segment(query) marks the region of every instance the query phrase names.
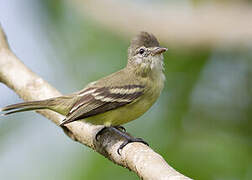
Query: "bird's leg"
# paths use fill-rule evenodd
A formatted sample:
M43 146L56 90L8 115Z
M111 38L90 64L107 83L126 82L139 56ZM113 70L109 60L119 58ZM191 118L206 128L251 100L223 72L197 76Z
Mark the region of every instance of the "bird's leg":
M122 137L126 138L125 139L125 141L121 144L117 150L117 152L120 156L121 155L120 150L122 150L127 144L135 142L140 142L148 146L150 145L141 138L137 138L133 137L126 133L121 131L115 127L110 127L111 129L112 130Z
M105 127L107 126L104 127L97 133L95 137L96 141L98 141L98 137L104 133L104 131L108 130L112 127ZM119 131L123 130L121 131L126 132L126 129L122 126L114 126L114 128L118 129Z
M118 154L121 155L120 150L122 150L127 144L135 142L140 142L148 146L149 146L147 142L146 142L142 139L141 138L137 138L133 137L126 133L125 132L125 128L124 128L121 126L113 126L109 127L105 127L100 130L96 135L96 140L98 140L98 136L99 136L106 130L114 131L115 133L124 138L125 138L125 140L120 146L117 151ZM122 130L124 131L121 131Z

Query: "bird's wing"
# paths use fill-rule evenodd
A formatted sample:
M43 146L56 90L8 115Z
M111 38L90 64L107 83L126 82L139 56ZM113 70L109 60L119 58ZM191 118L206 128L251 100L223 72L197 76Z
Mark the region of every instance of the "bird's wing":
M62 123L61 125L62 125L78 120L82 119L102 113L123 106L132 102L140 97L144 92L144 86L140 85L124 85L126 86L110 87L92 87L85 89L78 94L80 98L72 107L66 118Z

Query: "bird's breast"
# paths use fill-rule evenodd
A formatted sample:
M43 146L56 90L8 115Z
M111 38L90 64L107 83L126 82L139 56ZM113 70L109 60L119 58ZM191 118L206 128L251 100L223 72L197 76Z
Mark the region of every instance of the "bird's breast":
M123 106L116 109L111 110L104 113L93 116L90 117L85 120L93 124L96 124L108 126L115 126L124 124L130 121L134 120L142 115L155 103L159 96L163 88L165 79L163 73L160 73L155 75L145 82L145 89L144 94L134 101L128 104Z

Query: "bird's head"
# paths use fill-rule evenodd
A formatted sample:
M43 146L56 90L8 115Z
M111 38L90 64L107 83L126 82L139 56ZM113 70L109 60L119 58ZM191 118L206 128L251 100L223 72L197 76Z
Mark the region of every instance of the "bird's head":
M159 43L154 35L150 34L146 32L140 32L137 36L132 39L131 44L128 50L128 66L131 66L136 68L140 71L147 73L153 70L158 70L162 71L163 67L163 53L167 51L169 49L162 47L160 47Z

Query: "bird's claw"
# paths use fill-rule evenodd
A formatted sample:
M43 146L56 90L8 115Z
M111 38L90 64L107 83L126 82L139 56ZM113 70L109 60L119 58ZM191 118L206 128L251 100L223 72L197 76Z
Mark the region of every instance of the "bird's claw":
M107 128L108 127L104 127L96 134L95 138L97 142L98 141L98 137L104 133L104 132Z
M144 144L148 146L149 146L149 144L141 138L129 138L131 139L126 139L119 147L117 150L117 152L120 156L121 154L120 152L127 144L135 142L139 142Z
M131 136L127 133L126 132L125 134L126 130L124 127L120 126L112 126L110 127L104 127L97 133L95 137L96 141L98 141L98 137L104 133L104 131L109 130L109 131L113 131L117 134L125 139L125 141L121 144L117 150L117 152L120 156L121 154L120 152L127 144L135 142L139 142L144 144L148 146L150 145L141 138L135 138Z
M108 130L111 128L109 127L104 127L96 134L95 138L97 142L98 141L98 137L104 133L104 131ZM119 131L126 132L126 129L122 126L115 126L114 128L118 129Z

